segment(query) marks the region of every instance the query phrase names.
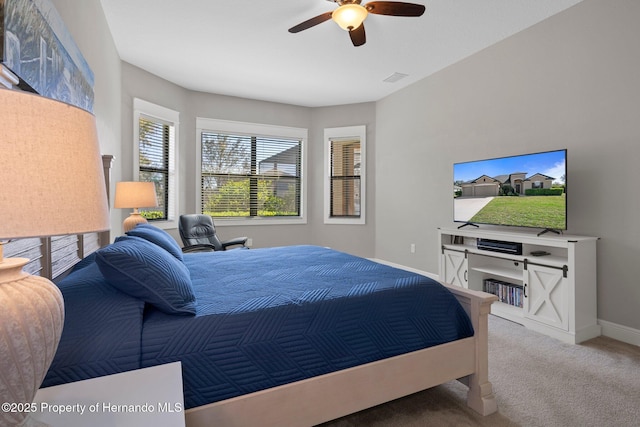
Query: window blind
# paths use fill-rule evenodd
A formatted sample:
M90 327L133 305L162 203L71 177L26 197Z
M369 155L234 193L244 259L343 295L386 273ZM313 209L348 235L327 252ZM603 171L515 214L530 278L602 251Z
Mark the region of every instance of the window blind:
M301 159L302 141L294 138L223 133L204 130L201 134L201 204L203 213L216 217L289 217L301 215Z
M344 139L331 139L330 145L330 217L337 217L358 218L361 214L361 149L360 140Z
M157 195L158 207L150 208L141 208L140 213L148 220L164 220L168 218L169 195L168 189L169 183L170 146L173 136L173 126L158 119L141 116L139 120L139 181L154 182Z

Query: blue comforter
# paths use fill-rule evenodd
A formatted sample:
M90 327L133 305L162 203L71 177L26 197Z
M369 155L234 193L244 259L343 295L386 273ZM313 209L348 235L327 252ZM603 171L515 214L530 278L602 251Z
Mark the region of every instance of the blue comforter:
M122 326L134 334L139 333L139 345L129 356L140 355L140 368L180 360L182 364L186 408L197 406L456 340L474 335L471 323L459 303L447 289L429 278L328 249L312 246L292 246L278 248L185 254L184 261L190 272L197 303L196 316L189 317L166 314L147 306L143 316L139 309L131 311L131 324L139 322L141 327ZM73 363L74 369L54 363L45 382L46 386L59 382L61 368L66 372L63 383L74 378L68 372L77 371L76 380L123 371L124 363L110 363L119 340L105 339L99 342L92 340L93 353L105 352L103 361L87 360L89 368L81 368L82 362ZM68 329L73 329L77 337L86 325L66 324L59 352L66 355ZM62 286L67 306L67 320L70 310L83 311L82 305L68 300L69 292ZM91 335L101 334L98 323L93 321Z

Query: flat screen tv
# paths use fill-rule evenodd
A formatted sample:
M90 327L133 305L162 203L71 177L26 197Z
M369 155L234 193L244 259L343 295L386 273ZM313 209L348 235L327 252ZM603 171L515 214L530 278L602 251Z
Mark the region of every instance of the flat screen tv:
M542 228L543 232L550 231L560 232L567 229L566 179L567 149L543 152L457 163L453 164L454 194L454 222L462 222L466 225L489 224L493 225Z

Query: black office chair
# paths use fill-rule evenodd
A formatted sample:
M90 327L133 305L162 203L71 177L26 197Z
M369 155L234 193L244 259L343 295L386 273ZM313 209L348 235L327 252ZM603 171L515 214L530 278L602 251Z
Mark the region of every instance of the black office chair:
M179 217L179 233L184 246L182 252L217 251L223 251L232 246L240 246L245 248L247 237L239 237L225 241L221 241L217 236L213 220L211 216L200 214L186 214Z

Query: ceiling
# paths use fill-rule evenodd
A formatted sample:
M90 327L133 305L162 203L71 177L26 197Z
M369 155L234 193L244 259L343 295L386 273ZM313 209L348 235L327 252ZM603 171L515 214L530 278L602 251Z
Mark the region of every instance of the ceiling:
M426 14L418 18L369 15L365 22L367 43L354 48L347 33L331 20L296 34L286 31L291 27L310 18L335 9L338 5L328 0L152 0L101 0L107 21L121 59L178 85L191 90L311 107L326 106L376 101L576 4L582 0L404 0L426 5ZM408 75L395 83L383 82L395 72Z

